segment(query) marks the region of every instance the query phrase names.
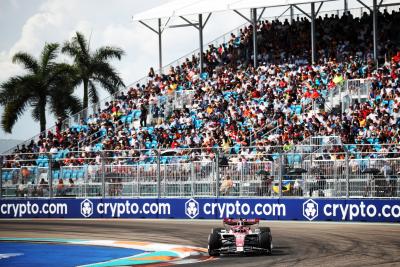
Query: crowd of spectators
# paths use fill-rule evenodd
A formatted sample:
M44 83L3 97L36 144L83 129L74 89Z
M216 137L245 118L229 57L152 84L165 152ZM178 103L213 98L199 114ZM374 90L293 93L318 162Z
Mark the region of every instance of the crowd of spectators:
M210 45L204 55L205 72L199 73L198 58L194 55L179 66L171 67L167 73L157 74L151 68L147 84L139 84L119 93L101 109L84 119L77 125L64 125L59 121L55 130L42 133L39 138L17 148L13 155L6 156L5 167L16 167L39 164L37 155L24 153L51 153L58 166L100 164L99 151L107 151L105 155L116 165L134 161L155 162L155 152L149 149L170 149L184 160L213 158L213 147L220 147L224 154L241 154L237 158L250 154L254 159L265 159L265 153L275 153L274 147L282 147L286 152L312 136L340 136L342 144L367 144L360 150L372 154L379 151L388 156L397 153L397 146L382 146L382 144L399 144L400 102L400 62L394 53L400 48L400 40L396 30L400 23L400 12L384 13L379 14L379 53L392 59L379 64L372 59L372 17L365 12L361 18L354 18L349 12L340 17L335 15L319 17L316 21L318 63L310 64L310 21L305 18L299 18L291 23L287 21L263 21L257 26L259 52L258 57L259 67L255 68L251 65L252 45L252 26L244 27L237 36L232 33L229 41L217 47ZM373 80L369 97L363 102L355 101L345 113L326 107L328 93L346 79L368 78ZM190 96L190 103L175 109L172 96L177 94ZM332 155L346 150L355 150L354 145L332 147ZM254 149L240 149L253 145ZM178 150L184 147L191 150Z

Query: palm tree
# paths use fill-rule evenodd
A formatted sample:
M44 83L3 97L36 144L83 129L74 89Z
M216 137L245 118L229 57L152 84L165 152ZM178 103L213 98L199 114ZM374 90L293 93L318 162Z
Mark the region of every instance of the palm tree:
M16 122L26 110L30 106L32 109L32 116L34 120L40 122L40 131L46 130L46 106L49 106L52 113L59 117L65 118L69 114L75 113L82 109L80 99L73 95L75 77L76 75L75 70L67 64L59 63L55 62L59 48L59 44L55 43L51 43L45 45L39 59L38 60L29 54L24 52L16 53L13 57L13 63L20 63L28 71L27 74L15 76L0 85L0 105L4 106L4 112L1 119L1 125L5 132L11 133L13 127Z
M122 49L115 47L101 47L92 53L91 53L89 45L84 35L80 32L76 32L76 35L72 38L71 42L65 42L62 48L62 52L68 54L73 58L74 62L73 66L77 69L79 81L78 81L77 85L83 84L84 95L83 98L83 107L88 108L88 98L93 103L97 103L99 99L96 85L100 85L111 94L115 93L121 87L125 85L119 75L107 60L117 58L119 61L124 53Z

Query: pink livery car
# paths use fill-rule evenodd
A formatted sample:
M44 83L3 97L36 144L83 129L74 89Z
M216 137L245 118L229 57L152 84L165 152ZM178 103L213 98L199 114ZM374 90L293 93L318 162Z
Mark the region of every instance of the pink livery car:
M213 228L211 233L208 238L208 251L210 256L218 256L221 254L246 254L255 253L269 255L272 253L272 237L270 227L258 227L259 219L224 219L223 222L224 228Z

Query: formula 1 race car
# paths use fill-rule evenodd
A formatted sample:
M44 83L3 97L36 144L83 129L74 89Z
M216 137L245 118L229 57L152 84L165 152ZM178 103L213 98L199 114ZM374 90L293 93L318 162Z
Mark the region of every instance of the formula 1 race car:
M223 222L224 228L213 228L211 233L208 238L208 251L210 256L218 256L221 254L239 254L256 253L268 255L272 254L272 235L269 227L258 227L259 219L224 219Z

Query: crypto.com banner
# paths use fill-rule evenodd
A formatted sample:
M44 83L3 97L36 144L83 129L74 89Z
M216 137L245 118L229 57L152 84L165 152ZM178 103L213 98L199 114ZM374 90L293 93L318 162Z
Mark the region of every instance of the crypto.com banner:
M142 199L34 199L0 200L0 218L164 218L197 219L246 218L257 218L269 220L295 220L318 221L357 221L380 222L400 222L400 199L390 200L364 199L352 199L348 200L340 199L247 199L218 198L174 199L140 198Z

